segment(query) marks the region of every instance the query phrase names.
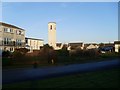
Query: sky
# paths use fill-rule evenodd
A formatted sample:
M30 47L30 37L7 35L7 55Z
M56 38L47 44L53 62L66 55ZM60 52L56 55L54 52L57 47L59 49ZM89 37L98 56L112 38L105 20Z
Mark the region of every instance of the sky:
M48 22L56 22L57 25L56 28L57 42L67 43L71 42L75 42L94 43L109 42L113 42L116 40L118 40L118 3L116 2L55 2L57 3L53 2L3 2L2 5L2 21L9 24L15 25L22 28L26 30L26 37L30 37L34 38L43 39L45 44L46 43L48 42Z

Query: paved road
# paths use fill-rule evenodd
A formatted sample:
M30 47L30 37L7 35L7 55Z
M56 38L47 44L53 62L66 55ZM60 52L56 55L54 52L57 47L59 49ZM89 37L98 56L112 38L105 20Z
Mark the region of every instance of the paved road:
M23 69L17 69L3 70L2 73L3 76L2 77L3 80L2 81L3 84L17 82L30 80L45 79L43 78L55 77L65 75L79 73L87 72L92 71L98 70L107 69L118 67L120 67L119 59L115 59L113 60L108 61L96 62L92 63L80 64L75 64L63 66L58 66L46 68L37 68L33 69L35 68Z

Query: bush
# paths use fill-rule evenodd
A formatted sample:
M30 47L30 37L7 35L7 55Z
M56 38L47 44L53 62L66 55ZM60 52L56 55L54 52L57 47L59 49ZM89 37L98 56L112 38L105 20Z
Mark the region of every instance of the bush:
M45 45L44 45L42 49L40 51L39 57L41 57L41 58L49 63L55 62L54 63L57 61L57 56L56 52L52 47L47 44Z
M2 66L7 66L12 65L12 62L11 58L9 58L3 57L2 60Z
M25 55L29 50L25 48L18 48L20 49L15 49L15 51L13 53L13 58L17 59L21 59L25 57Z
M24 56L21 52L17 51L14 51L13 54L13 58L16 58L20 59L21 57L25 57Z
M9 51L3 51L2 53L2 57L11 57L11 52Z
M81 57L94 57L99 55L99 54L98 50L93 49L85 50L77 49L73 52L70 52L71 57L72 56Z
M63 49L55 51L57 52L57 55L62 56L69 56L69 51L68 50L64 50Z
M58 62L57 61L57 52L54 50L50 50L49 52L49 56L48 60L50 60L48 62L53 64L54 63Z
M24 56L29 50L25 48L18 48L20 49L15 49L15 51L21 52Z

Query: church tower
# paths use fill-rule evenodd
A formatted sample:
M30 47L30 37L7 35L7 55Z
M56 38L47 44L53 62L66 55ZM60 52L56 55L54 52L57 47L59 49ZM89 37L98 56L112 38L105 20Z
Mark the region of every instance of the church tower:
M55 50L56 46L56 22L49 22L48 25L48 44L54 48Z

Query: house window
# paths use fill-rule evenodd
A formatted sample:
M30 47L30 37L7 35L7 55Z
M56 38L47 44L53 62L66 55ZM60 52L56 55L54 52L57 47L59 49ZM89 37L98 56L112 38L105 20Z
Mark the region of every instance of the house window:
M4 28L4 32L9 32L13 33L13 29L8 28Z
M4 28L4 32L8 32L8 28Z
M21 31L21 35L24 35L24 33L25 32Z
M10 32L13 33L13 29L10 29Z
M13 48L10 48L10 51L13 51Z
M16 34L21 35L22 33L22 31L18 30L17 29Z
M23 32L19 31L19 35L21 35L21 33Z
M16 30L16 34L19 34L18 30Z
M27 45L28 42L28 39L25 40Z
M22 44L21 40L18 40L17 38L16 43L18 45L22 45Z
M4 45L7 45L8 43L8 38L4 38Z
M30 41L30 46L31 44L31 39Z
M11 43L11 38L4 38L4 45L7 45Z

